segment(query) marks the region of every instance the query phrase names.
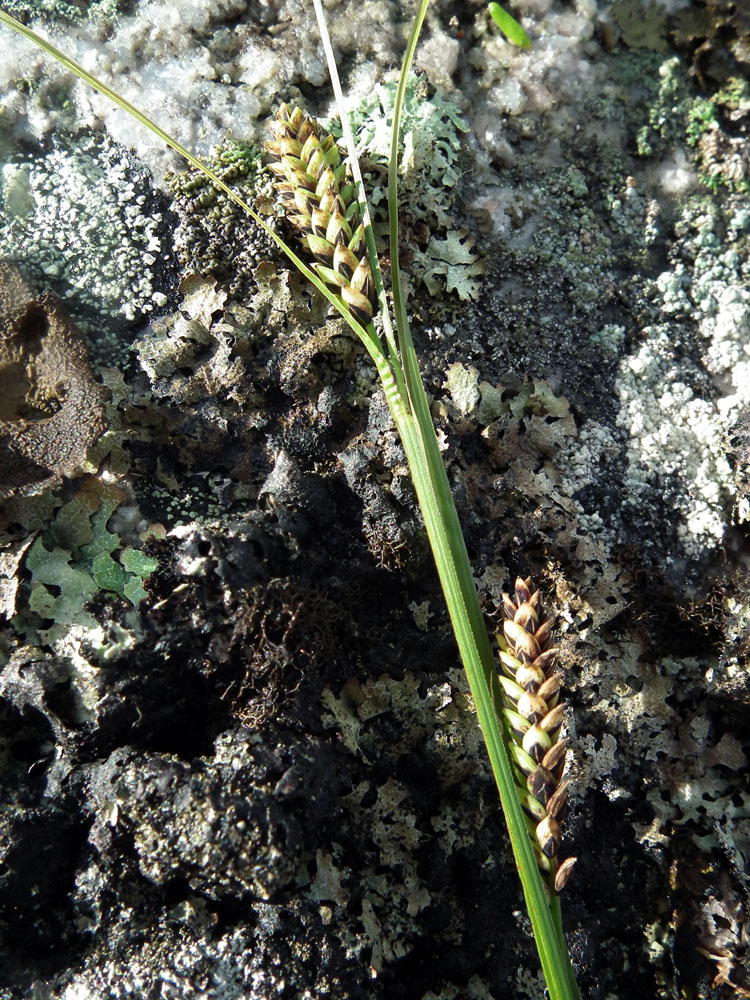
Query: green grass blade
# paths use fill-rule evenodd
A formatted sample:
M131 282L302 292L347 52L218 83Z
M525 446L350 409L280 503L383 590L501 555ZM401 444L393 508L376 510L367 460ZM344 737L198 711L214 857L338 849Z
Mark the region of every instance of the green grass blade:
M488 4L488 12L500 30L511 43L523 48L527 49L531 47L531 42L521 25L506 11L496 2L492 2Z
M382 345L372 325L364 328L299 256L266 224L264 220L217 175L209 167L162 129L146 115L102 81L95 77L45 39L0 10L0 21L38 46L60 64L127 113L179 154L194 167L199 170L255 221L284 253L291 262L328 300L362 341L380 371L385 358Z
M464 541L419 371L401 288L398 247L398 190L399 132L408 75L429 1L420 0L403 60L395 102L389 163L388 202L393 295L400 350L415 425L400 429L459 650L466 672L499 794L541 962L551 1000L577 1000L578 994L560 926L554 921L541 879L516 793L512 770L496 706L500 704L495 660L490 647Z

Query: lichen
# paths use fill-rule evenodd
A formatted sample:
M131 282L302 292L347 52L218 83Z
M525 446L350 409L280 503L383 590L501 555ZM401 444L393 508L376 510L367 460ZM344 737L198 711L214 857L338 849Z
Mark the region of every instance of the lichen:
M707 82L723 83L728 77L746 74L750 61L748 54L748 41L750 37L750 26L744 6L738 3L726 4L719 0L694 0L696 1L675 12L671 22L672 35L677 46L688 53L692 61L694 72L703 85Z
M662 5L644 0L616 0L611 9L611 14L620 29L623 42L630 48L664 52L668 50L668 46L666 34L667 26L666 10Z
M748 113L750 106L747 82L739 78L731 77L709 97L695 93L684 74L679 60L671 56L660 65L658 85L649 102L648 123L640 126L637 136L638 154L645 157L664 157L669 149L680 144L689 149L702 183L715 194L719 185L742 192L747 192L750 172L750 159L747 154Z
M2 195L6 209L0 229L0 254L23 262L24 269L39 282L47 282L60 289L61 297L73 300L78 310L91 309L101 316L128 321L146 315L166 302L160 278L168 270L170 254L162 240L163 217L149 188L147 170L108 138L84 134L74 141L55 145L43 154L29 158L19 154L4 162Z
M80 2L68 2L68 0L5 0L4 6L8 13L25 23L32 18L45 17L53 21L74 22L86 16L93 22L108 21L131 5L132 0L92 0L84 4Z
M79 472L85 464L88 449L103 433L105 426L104 410L106 390L92 378L85 342L55 296L49 293L37 298L11 264L0 261L0 444L0 496L37 492Z
M424 80L412 75L407 84L402 119L403 150L400 161L400 198L406 218L406 226L412 228L411 273L423 282L433 296L442 287L467 301L477 297L484 268L469 233L456 224L456 195L461 175L461 135L469 130L457 106L436 90L430 96ZM374 165L388 163L390 130L397 84L388 82L376 86L352 111L351 119L359 151ZM384 206L386 195L383 179L370 172L368 193L375 207ZM428 231L426 239L420 234L425 225Z
M29 641L50 644L64 636L72 624L96 630L100 625L87 606L99 591L111 592L135 605L146 596L142 582L156 569L156 561L139 550L124 545L119 535L109 529L109 520L124 498L122 491L95 479L86 481L76 495L58 509L47 530L35 539L24 555L24 566L30 575L29 589L22 599L16 601L15 630Z

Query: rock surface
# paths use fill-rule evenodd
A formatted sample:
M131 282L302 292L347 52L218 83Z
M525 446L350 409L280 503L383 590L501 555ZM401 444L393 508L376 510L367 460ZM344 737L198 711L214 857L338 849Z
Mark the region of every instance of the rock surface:
M112 106L3 30L6 57L0 65L0 247L24 278L3 264L5 297L19 287L56 330L56 294L87 341L93 380L80 345L50 354L58 419L72 411L79 447L55 467L52 484L6 498L0 511L0 709L4 767L0 772L0 998L268 1000L272 997L541 998L544 990L497 801L400 448L371 364L356 341L248 222L192 175L169 180L175 157ZM533 42L527 53L500 38L483 5L435 0L418 55L402 166L402 246L418 353L488 622L516 574L533 575L557 621L570 712L572 813L565 825L565 854L579 857L562 909L582 997L747 996L749 797L746 786L750 647L750 345L747 26L723 4L532 0L515 8ZM283 99L323 116L333 111L311 7L235 0L77 4L54 1L33 24L215 165L271 219L272 206L258 155L268 116ZM396 3L329 3L330 28L366 152L363 165L381 212L385 123L411 11ZM3 422L21 396L13 378L0 405ZM0 363L29 367L29 357L10 345ZM27 0L1 0L2 9L30 19ZM0 345L14 342L6 308Z

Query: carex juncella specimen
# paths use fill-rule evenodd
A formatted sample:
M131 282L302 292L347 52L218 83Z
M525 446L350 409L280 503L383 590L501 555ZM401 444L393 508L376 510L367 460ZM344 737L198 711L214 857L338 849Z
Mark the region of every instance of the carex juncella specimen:
M347 166L333 136L323 134L318 123L298 108L291 111L284 103L271 124L274 139L265 144L269 157L269 166L275 177L275 187L285 204L287 218L301 234L301 243L315 258L314 269L321 279L338 294L358 320L367 326L377 305L372 273L367 258L365 237L354 185L347 175Z
M519 798L527 824L538 865L556 891L560 891L569 878L576 858L560 861L561 827L567 809L568 789L563 779L567 740L559 738L565 709L561 696L562 673L556 671L557 649L551 645L553 621L544 611L540 594L530 579L517 578L514 597L503 593L504 613L503 631L498 637L503 672L499 678L504 698L503 715L512 738L510 749Z
M555 672L557 650L550 646L552 622L543 611L541 597L531 580L518 579L515 585L515 598L504 595L505 617L502 635L498 637L504 674L499 677L505 701L502 711L512 738L510 747L519 797L529 829L537 863L557 892L566 884L576 859L559 861L561 826L567 807L567 786L562 780L567 740L558 739L565 707L560 698L561 674ZM347 165L332 135L324 135L318 123L298 108L282 105L271 124L274 140L265 143L277 192L284 202L287 220L300 232L302 246L316 259L312 266L321 279L335 291L361 323L370 324L377 303L355 188L347 174Z

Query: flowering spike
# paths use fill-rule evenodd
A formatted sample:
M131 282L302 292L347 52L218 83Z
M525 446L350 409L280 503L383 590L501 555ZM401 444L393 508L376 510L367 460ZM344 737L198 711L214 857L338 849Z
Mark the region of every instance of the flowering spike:
M564 713L564 705L560 700L562 674L555 671L557 649L550 646L553 621L544 612L539 591L535 589L532 579L515 580L514 597L503 593L504 623L498 642L503 673L499 679L505 705L502 712L514 741L511 757L519 786L519 799L525 812L533 849L540 868L558 893L569 879L575 859L558 860L561 837L560 826L567 810L568 788L562 781L567 741L558 737Z
M291 110L283 104L271 125L273 140L265 143L277 193L283 201L288 220L300 232L303 246L319 261L318 273L364 325L370 324L377 304L374 281L367 257L366 246L354 184L347 177L347 166L333 137L322 134L318 123L298 108Z

